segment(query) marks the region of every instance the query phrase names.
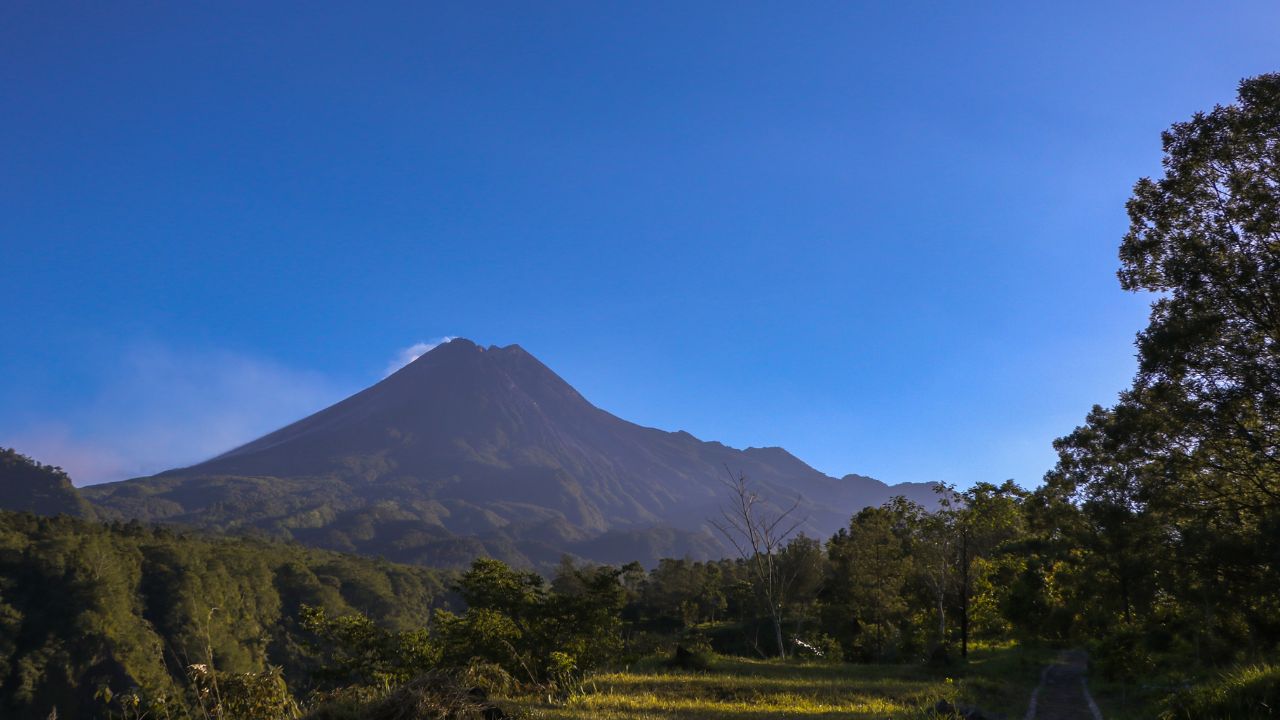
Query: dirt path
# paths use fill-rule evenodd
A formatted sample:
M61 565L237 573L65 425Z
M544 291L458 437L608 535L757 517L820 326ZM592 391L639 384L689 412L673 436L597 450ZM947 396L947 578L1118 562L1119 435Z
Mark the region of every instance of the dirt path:
M1024 720L1102 720L1101 714L1089 693L1086 680L1088 663L1088 656L1083 650L1066 650L1043 671L1040 684L1033 693Z

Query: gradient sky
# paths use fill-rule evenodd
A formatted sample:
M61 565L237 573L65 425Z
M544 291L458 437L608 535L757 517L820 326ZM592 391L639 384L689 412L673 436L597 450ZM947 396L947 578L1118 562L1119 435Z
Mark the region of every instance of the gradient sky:
M600 406L633 421L741 446L781 445L824 472L869 474L888 481L1016 481L1034 487L1055 459L1050 443L1128 384L1150 298L1122 293L1113 275L1132 182L1159 172L1161 129L1231 98L1241 77L1280 69L1280 5L1271 1L1220 3L608 3L3 3L0 19L0 443L69 469L79 484L138 475L203 459L374 383L407 348L448 336L526 347Z

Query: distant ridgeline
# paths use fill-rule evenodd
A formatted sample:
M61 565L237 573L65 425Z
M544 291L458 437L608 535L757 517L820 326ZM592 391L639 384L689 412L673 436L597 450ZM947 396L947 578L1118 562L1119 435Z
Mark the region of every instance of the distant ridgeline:
M462 567L478 556L494 557L519 566L549 568L565 553L592 561L619 564L635 560L651 565L663 557L717 558L730 554L707 524L724 504L726 472L745 474L763 498L783 507L796 502L802 530L811 537L827 537L863 507L880 505L898 494L930 507L936 499L928 483L889 485L865 476L829 477L779 447L736 449L682 432L667 432L630 423L592 405L570 385L518 345L484 348L461 338L438 347L377 384L311 416L201 464L148 477L82 489L104 517L174 523L220 531L256 531L310 545L438 567Z
M55 518L0 511L0 717L22 720L46 720L55 706L61 718L97 717L104 707L103 686L117 693L139 686L154 694L180 695L188 666L211 661L219 671L248 672L278 666L290 687L306 687L315 663L301 639L300 610L303 605L320 607L337 616L358 610L391 629L421 627L444 596L444 581L436 571L255 539L194 537L136 523L102 524L64 516Z

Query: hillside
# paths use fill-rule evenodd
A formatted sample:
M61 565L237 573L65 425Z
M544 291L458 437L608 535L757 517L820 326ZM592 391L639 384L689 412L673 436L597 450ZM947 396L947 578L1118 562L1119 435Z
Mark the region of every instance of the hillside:
M891 486L863 476L827 477L780 448L735 449L681 432L667 432L630 423L592 405L562 379L518 345L484 348L461 338L440 346L377 384L311 416L205 462L154 476L85 489L85 494L108 515L236 531L254 529L321 547L381 555L395 560L443 566L464 564L479 553L523 564L550 564L566 552L590 559L614 561L680 556L710 557L724 552L705 524L723 502L726 471L745 474L764 497L782 506L798 501L804 531L822 538L841 526L861 507L880 504L898 493L926 501L933 495L926 485Z
M80 517L93 517L92 506L76 490L67 474L59 468L42 464L12 449L0 448L0 510L18 511L50 516L62 514Z
M99 717L96 690L105 684L118 693L140 686L152 693L177 694L184 685L185 666L213 659L219 670L235 672L261 671L269 665L281 667L291 687L307 688L315 661L301 644L300 615L303 604L342 614L360 611L393 630L420 627L445 594L443 580L432 570L246 538L201 538L135 524L104 525L66 517L48 518L0 511L0 717L44 720L56 706L59 718Z

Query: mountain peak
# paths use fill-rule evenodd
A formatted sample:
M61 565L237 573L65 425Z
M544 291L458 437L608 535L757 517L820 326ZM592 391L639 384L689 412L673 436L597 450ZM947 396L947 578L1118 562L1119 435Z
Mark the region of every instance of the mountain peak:
M464 337L440 344L394 374L328 408L198 465L94 491L99 500L126 512L143 492L149 506L175 520L200 525L230 522L267 528L330 547L389 553L402 560L437 562L455 537L483 538L552 561L571 548L590 557L594 538L664 527L698 535L723 502L725 469L746 476L765 498L778 502L804 497L805 531L817 536L828 534L864 505L882 503L890 497L884 486L855 486L824 475L779 447L736 449L683 432L670 433L630 423L592 405L558 375L518 344L484 347Z
M468 372L462 368L469 368L474 371L507 374L512 372L533 373L525 379L542 375L558 378L553 372L519 345L515 344L504 346L492 345L485 347L465 338L454 338L424 353L406 367L419 366L422 370L411 374L420 379L425 376L425 371L429 369L434 377ZM375 385L370 390L379 387Z
M474 342L466 338L458 337L454 337L441 342L428 351L419 356L418 360L434 354L444 354L464 352L472 352L483 351L483 348Z
M440 343L414 360L415 363L432 356L455 355L473 355L483 353L488 353L531 358L534 357L518 344L513 344L505 346L493 345L486 347L467 338L455 337Z

